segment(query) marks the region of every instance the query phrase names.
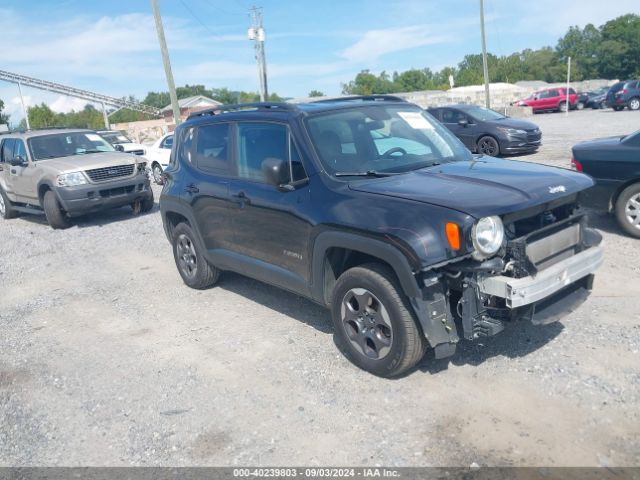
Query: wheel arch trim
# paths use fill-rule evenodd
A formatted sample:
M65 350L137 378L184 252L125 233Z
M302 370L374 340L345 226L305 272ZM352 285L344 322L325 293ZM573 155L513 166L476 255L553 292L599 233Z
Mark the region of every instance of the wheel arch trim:
M315 300L324 303L324 264L327 252L332 248L342 248L365 254L379 259L390 265L396 275L405 294L410 297L420 296L420 290L414 274L407 258L400 250L382 241L346 232L334 231L327 231L319 234L316 238L313 245L312 274L312 286L311 291Z

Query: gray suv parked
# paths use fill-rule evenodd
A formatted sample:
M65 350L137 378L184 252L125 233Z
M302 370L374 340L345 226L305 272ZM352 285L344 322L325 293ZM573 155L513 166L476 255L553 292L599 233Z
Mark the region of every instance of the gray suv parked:
M0 137L0 216L8 220L21 212L28 213L45 214L48 222L53 229L70 227L70 218L99 210L130 205L136 214L152 210L154 199L146 172L146 164L142 157L118 152L98 134L90 130L53 129L35 131L3 133Z

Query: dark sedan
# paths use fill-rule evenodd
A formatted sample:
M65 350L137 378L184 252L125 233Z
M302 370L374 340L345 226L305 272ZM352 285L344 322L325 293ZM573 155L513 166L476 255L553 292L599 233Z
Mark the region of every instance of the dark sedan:
M470 151L493 156L535 152L541 144L541 133L538 126L530 122L511 118L489 109L474 105L461 104L428 109L428 112L441 122L461 140Z
M599 139L578 144L572 148L573 155L572 164L573 169L588 174L594 178L597 184L583 194L583 204L592 208L614 212L621 227L629 234L640 239L640 130L630 135Z

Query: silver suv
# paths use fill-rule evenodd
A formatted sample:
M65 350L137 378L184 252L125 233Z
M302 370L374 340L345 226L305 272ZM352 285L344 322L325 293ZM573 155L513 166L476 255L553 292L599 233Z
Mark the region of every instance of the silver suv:
M0 134L0 216L8 220L20 213L44 213L50 226L55 229L69 227L71 218L99 210L130 205L136 214L152 210L154 199L147 175L145 159L135 155L118 152L96 132L89 130L65 129L51 129L22 132L12 132Z

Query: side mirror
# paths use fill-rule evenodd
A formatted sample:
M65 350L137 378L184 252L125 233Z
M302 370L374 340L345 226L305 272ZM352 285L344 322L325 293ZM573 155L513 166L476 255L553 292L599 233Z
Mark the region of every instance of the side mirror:
M14 166L23 166L27 164L27 162L25 158L22 155L18 155L18 156L13 157L10 162L11 165Z
M261 167L267 183L277 187L281 187L289 182L290 174L287 162L281 159L270 157L263 160Z
M458 120L458 125L459 125L466 128L469 124L469 121L465 119L462 119Z
M124 148L123 145L119 144L116 144L114 148L115 148L115 150L120 152L124 152Z

